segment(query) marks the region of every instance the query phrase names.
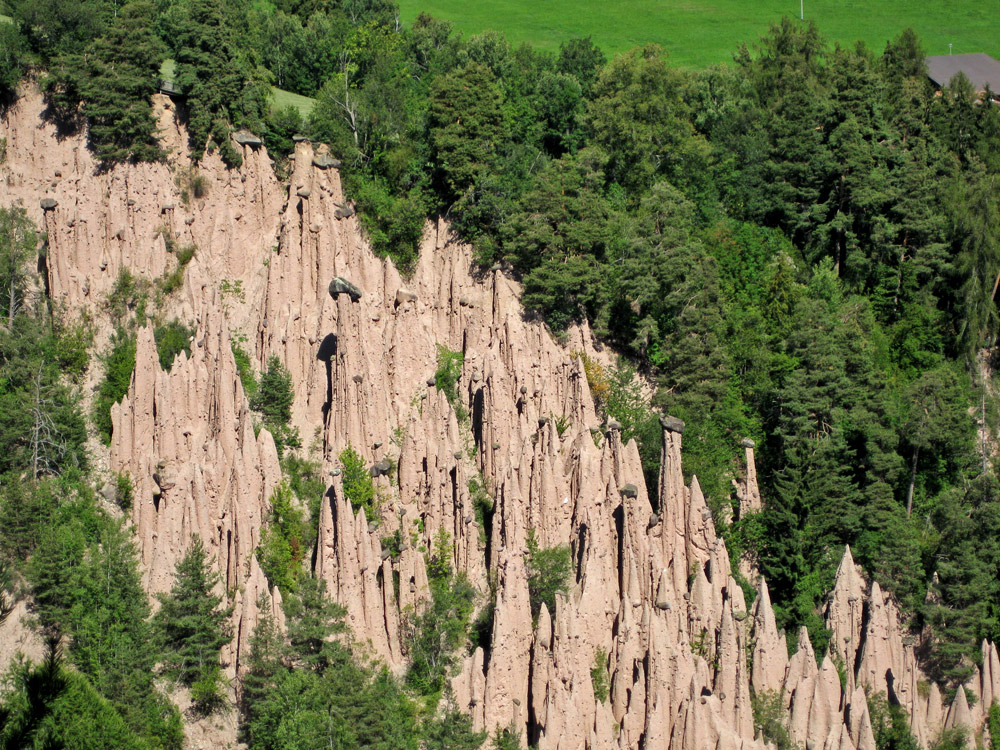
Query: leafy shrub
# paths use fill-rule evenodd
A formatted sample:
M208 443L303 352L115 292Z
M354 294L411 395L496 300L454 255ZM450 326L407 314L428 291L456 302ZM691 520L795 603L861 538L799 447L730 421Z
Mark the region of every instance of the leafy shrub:
M247 339L244 335L241 340L236 338L231 339L231 349L234 359L238 375L240 379L245 394L248 400L252 401L256 393L258 385L248 353L243 349L241 344Z
M349 443L346 448L339 454L342 472L341 479L344 494L356 512L363 507L370 520L375 513L375 487L370 473L363 459Z
M186 267L194 257L197 247L192 244L177 248L172 239L165 234L165 239L167 250L175 255L177 263L174 269L166 273L157 283L159 292L164 296L168 296L179 290L182 286Z
M917 750L919 746L909 729L909 719L904 709L900 705L888 703L885 694L868 697L868 706L876 747L880 750Z
M470 650L480 647L488 654L492 646L492 637L494 625L496 604L495 599L495 592L491 590L489 597L471 625L471 639Z
M225 679L218 664L213 664L203 671L202 675L191 684L190 693L193 706L196 712L203 716L207 716L225 707L226 702L224 690Z
M460 378L464 361L464 353L457 351L453 351L442 345L437 345L438 363L434 378L436 388L445 394L447 400L455 411L459 421L464 421L468 416L467 410L461 401L458 389L458 382Z
M181 201L186 205L193 199L201 199L207 195L209 184L207 178L197 172L196 168L192 167L181 172L176 179L177 184L180 190Z
M610 382L605 369L601 364L582 351L578 351L573 353L582 360L585 377L597 410L602 412L610 395Z
M184 267L190 263L194 256L197 249L194 244L189 244L178 248L175 252L176 258L179 266Z
M567 593L572 567L571 550L567 544L543 549L539 546L534 529L530 529L527 537L528 554L527 561L530 604L533 620L537 620L543 602L554 617L556 593Z
M322 478L320 464L316 461L301 457L294 453L284 456L281 464L290 488L297 498L304 503L309 513L309 535L304 540L307 547L313 544L317 536L321 504L326 488L326 484Z
M556 427L557 433L560 438L563 437L571 422L570 418L567 415L563 414L552 418Z
M765 741L773 743L777 750L800 750L792 739L787 726L787 715L784 709L780 693L775 691L767 691L753 696L751 701L753 713L755 733L759 733Z
M245 302L246 296L243 287L242 279L229 280L231 279L223 279L219 284L220 298L224 301L230 297L234 298L242 303Z
M303 561L308 549L306 542L309 535L309 530L301 510L294 505L292 491L288 484L283 482L276 487L270 499L271 509L262 533L257 555L261 568L270 583L276 586L284 593L296 591L298 578L304 569Z
M110 444L112 429L110 410L112 405L121 401L127 392L135 365L136 347L135 335L119 327L113 335L110 352L104 357L105 373L100 385L94 405L93 420L105 444Z
M383 537L380 540L383 551L388 552L393 560L397 560L402 550L402 536L401 532L398 528L392 535Z
M484 541L491 521L494 508L494 500L486 486L485 480L477 473L468 479L468 488L474 511L476 521Z
M277 356L272 355L268 360L267 367L258 382L256 390L250 400L250 408L261 414L264 426L271 432L280 458L285 447L299 447L298 432L290 428L291 408L294 401L294 391L290 374Z
M130 312L135 311L136 318L141 321L145 318L145 311L148 300L148 285L144 280L134 277L127 268L121 268L106 301L105 307L115 325L121 325L126 317Z
M595 663L591 670L591 675L594 693L596 699L602 702L608 699L609 693L609 681L607 663L608 654L603 648L598 648L595 655Z
M189 328L177 320L173 320L157 327L154 331L154 339L156 343L160 367L164 370L169 371L176 356L182 351L190 357L190 345L195 333L194 328Z
M130 475L126 472L116 473L114 482L115 488L115 503L124 511L131 509L134 499L134 486Z
M424 735L422 745L426 750L479 750L488 736L485 731L473 732L472 718L458 708L450 695L443 712L439 712L439 716L433 718L424 725Z
M300 111L293 104L269 113L266 119L266 129L264 138L269 154L276 158L285 158L294 151L294 145L293 136L301 132L303 127L303 121Z
M650 407L647 399L644 395L635 368L621 357L608 374L608 389L605 400L606 413L621 424L621 438L624 444L634 438L638 446L647 488L654 503L658 500L657 496L662 442L662 434L658 416Z
M74 383L79 383L87 369L89 365L89 349L93 341L93 329L86 318L73 323L68 323L64 318L54 315L51 320L52 330L52 337L54 346L49 347L61 372L69 377Z
M967 727L955 727L951 729L942 729L930 746L930 750L965 750L968 746L967 742L968 732Z
M411 272L417 259L417 252L427 214L428 207L422 191L417 187L402 195L393 195L384 182L358 176L350 181L349 188L357 206L359 219L374 251L381 257L391 257L403 274Z
M995 703L989 707L987 727L990 740L990 747L995 748L1000 747L1000 705Z
M497 727L492 738L491 750L520 750L521 746L520 738L521 736L521 731L518 725L512 721L510 725L506 728Z
M451 565L452 546L449 534L442 529L435 538L434 551L427 563L428 578L431 591L431 601L419 612L407 619L407 630L411 663L405 679L420 695L435 696L445 689L447 678L458 661L455 653L465 642L468 636L469 624L475 598L475 590L464 573L454 574Z

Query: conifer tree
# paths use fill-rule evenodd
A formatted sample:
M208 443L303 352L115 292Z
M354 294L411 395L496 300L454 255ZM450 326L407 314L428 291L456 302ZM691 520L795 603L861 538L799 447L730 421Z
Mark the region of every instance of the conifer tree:
M234 26L226 16L227 7L219 0L195 0L183 6L182 16L171 41L177 64L176 82L187 96L188 121L191 151L200 158L209 144L216 149L228 167L239 167L242 163L242 155L229 140L232 128L246 127L262 132L269 90L256 66L249 58L252 52L236 44Z
M278 356L271 356L268 360L266 370L262 374L255 393L251 396L249 406L262 415L264 426L272 433L280 457L286 446L294 447L299 444L298 432L288 426L291 419L291 408L294 401L294 391L290 373L282 364Z
M84 111L88 119L90 141L96 157L104 162L151 161L159 159L163 154L156 137L156 124L153 114L151 97L158 89L161 64L165 56L165 49L152 31L156 10L151 3L140 0L124 5L104 35L94 42L88 55L89 67L82 91L85 101Z
M254 746L253 728L258 715L258 706L262 706L275 688L284 667L282 660L285 653L285 645L281 634L270 612L271 600L267 595L262 593L257 602L259 614L258 620L250 639L246 670L242 678L239 703L240 713L240 724L242 739L250 745Z
M0 750L47 750L51 748L88 748L94 750L149 750L151 746L133 733L112 705L98 693L83 675L65 668L58 650L58 639L51 639L48 654L41 664L22 663L13 665L5 680L9 688L0 699Z
M213 570L202 541L195 535L189 548L176 567L174 584L168 594L158 596L161 605L153 620L159 643L163 651L163 664L166 673L189 686L215 672L218 667L221 647L231 639L231 630L228 620L233 607L222 607L223 595L214 593L221 584L219 573Z
M285 602L284 610L287 616L287 635L291 657L294 663L321 674L333 663L344 658L348 653L341 643L331 640L331 636L345 632L347 627L343 620L346 612L342 606L331 601L327 595L325 581L309 576L302 576L297 596L290 596Z
M72 639L68 653L74 665L89 678L97 690L114 705L132 731L154 744L169 748L179 748L184 744L180 716L154 683L155 650L148 647L152 639L148 600L141 584L137 554L130 532L114 522L102 533L101 544L91 547L80 571L72 609Z

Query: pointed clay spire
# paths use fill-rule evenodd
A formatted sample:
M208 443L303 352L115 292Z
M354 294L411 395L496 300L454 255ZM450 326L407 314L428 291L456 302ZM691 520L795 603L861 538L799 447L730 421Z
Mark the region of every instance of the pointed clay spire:
M780 690L783 682L788 664L787 650L783 636L778 632L766 582L762 576L758 585L758 595L754 603L754 621L753 626L754 644L751 683L757 693Z

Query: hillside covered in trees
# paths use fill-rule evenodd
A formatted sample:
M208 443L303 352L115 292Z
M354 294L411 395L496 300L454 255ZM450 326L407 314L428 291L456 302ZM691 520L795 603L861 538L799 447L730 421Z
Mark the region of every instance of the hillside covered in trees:
M617 368L587 368L591 393L639 446L649 493L656 492L661 452L659 410L685 420L685 474L697 475L732 558L752 558L767 580L778 621L791 638L803 624L821 658L830 638L820 613L844 547L899 604L920 644L924 668L945 691L961 686L980 657L980 640L1000 640L1000 485L994 468L1000 406L995 380L1000 270L1000 111L960 77L940 94L927 81L919 38L905 30L883 50L830 47L815 26L786 19L733 54L733 63L693 73L677 71L656 46L609 59L587 39L565 40L557 55L507 44L499 32L463 38L426 15L402 29L393 3L381 0L243 5L225 0L14 0L0 26L0 106L11 107L25 79L37 80L61 133L85 132L101 165L163 160L151 101L164 59L172 58L193 157L216 151L230 168L242 163L231 134L243 129L259 135L284 175L298 135L329 146L372 249L410 272L427 218L442 218L475 249L480 270L498 265L523 282L523 305L558 337L583 321L619 356ZM38 625L53 641L50 661L14 669L0 708L0 746L74 746L72 712L89 712L105 747L180 747L181 718L157 682L169 679L190 689L197 710L212 713L226 700L217 654L231 635L204 550L191 552L177 568L175 586L151 617L128 527L98 508L86 447L87 430L111 439L109 408L125 394L135 361L135 325L153 322L165 370L195 335L171 317L168 302L121 281L112 349L91 353L88 325L35 298L31 271L38 239L22 209L0 211L0 563L6 604L30 592ZM343 614L305 570L315 540L319 498L302 508L286 498L323 494L313 467L295 452L303 441L288 428L292 384L276 358L258 379L233 345L251 407L285 453L288 497L276 500L260 563L285 596L287 638L268 622L254 636L252 664L240 689L242 734L250 748L309 747L330 720L341 747L478 747L486 740L454 706L435 712L450 667L446 655L470 641L473 595L463 574L450 568L447 538L427 553L433 605L413 626L414 664L403 682L327 636L343 631ZM741 517L734 489L743 437L756 441L763 510ZM570 571L561 551L535 548L537 586L559 591ZM317 99L311 116L268 106L271 85ZM99 355L107 372L89 416L79 395L84 373ZM369 491L364 464L346 452L339 457L361 495ZM129 479L121 476L113 501L126 509L131 501ZM437 388L455 389L445 356ZM654 386L650 406L641 395L636 375ZM497 748L518 740L498 731Z

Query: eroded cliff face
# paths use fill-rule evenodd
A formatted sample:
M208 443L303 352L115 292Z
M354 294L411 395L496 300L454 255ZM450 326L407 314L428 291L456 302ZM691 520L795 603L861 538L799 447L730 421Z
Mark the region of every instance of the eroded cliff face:
M995 647L984 643L984 666L969 687L981 699L971 709L962 692L949 709L918 669L912 646L904 645L895 606L861 576L847 552L827 609L833 647L819 667L805 633L790 659L763 581L750 612L696 479L686 487L681 469L683 424L664 418L658 512L649 503L636 445L598 418L578 353L609 361L584 327L561 343L522 314L518 285L498 270L478 274L469 248L455 241L444 224L427 227L418 264L409 279L370 252L346 203L338 174L306 143L298 143L289 184L276 180L264 148L244 147L244 166L229 172L211 155L198 167L208 184L205 197L182 201L184 136L166 99L157 100L163 141L175 151L168 164L125 166L100 174L80 137L61 140L41 118L42 101L33 93L21 99L0 126L8 160L0 169L0 203L22 202L48 236L47 283L53 300L92 314L105 341L110 331L102 305L122 268L150 281L173 267L167 241L198 248L170 305L171 315L197 325L190 358L182 354L168 373L160 370L151 329L139 332L135 373L126 399L113 410L114 435L106 467L132 475L137 491L132 513L148 591L168 590L176 562L195 533L209 543L234 606L235 639L225 655L231 675L238 673L262 603L280 619L280 597L269 589L255 557L271 493L282 476L273 441L265 429L256 435L230 347L237 336L259 367L276 354L291 372L295 388L294 424L320 461L327 484L313 564L334 598L345 606L354 637L398 672L406 667L403 617L428 595L423 553L441 528L454 540L454 562L487 598L495 580L495 614L490 648L469 654L451 682L458 702L482 729L513 724L538 748L763 748L754 735L751 690L781 695L794 739L815 750L874 750L865 692L889 692L911 712L913 729L925 745L943 725L980 726L994 695L1000 697L1000 668ZM571 544L575 573L569 593L532 625L525 563L529 528L543 546ZM385 458L397 463L396 479L378 477L379 519L353 513L339 486L337 454L350 443L372 464ZM439 345L465 353L459 393L471 416L463 422L433 382ZM745 511L760 507L751 443L745 444L747 467L737 491ZM484 528L477 519L470 484L482 481L490 488L496 505ZM590 674L599 652L607 655L611 695L598 701ZM360 287L360 300L327 291L337 275ZM397 558L384 551L380 539L399 529L405 546ZM752 560L738 562L752 576Z

